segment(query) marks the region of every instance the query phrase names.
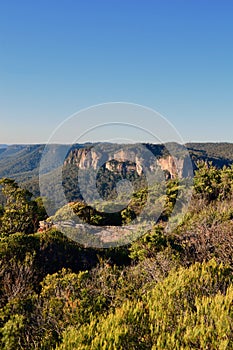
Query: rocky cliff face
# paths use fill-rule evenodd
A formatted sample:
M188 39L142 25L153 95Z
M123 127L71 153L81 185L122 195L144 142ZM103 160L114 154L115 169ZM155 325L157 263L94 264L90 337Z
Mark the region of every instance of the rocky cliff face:
M168 157L161 158L157 160L157 164L160 166L163 171L167 171L170 175L171 179L177 176L181 178L181 177L185 177L192 176L193 174L193 165L189 157L187 156L183 158L179 158L170 156L166 156Z
M78 168L83 170L91 168L95 170L101 167L104 167L110 171L115 172L129 172L136 171L138 175L142 174L144 166L152 172L159 168L166 173L166 178L173 178L177 176L182 177L192 176L192 164L190 161L189 157L172 157L170 154L163 157L152 156L143 158L143 155L139 153L138 157L132 150L117 150L113 153L101 152L97 149L91 147L89 148L83 148L72 150L65 161L65 165L68 164L77 165Z

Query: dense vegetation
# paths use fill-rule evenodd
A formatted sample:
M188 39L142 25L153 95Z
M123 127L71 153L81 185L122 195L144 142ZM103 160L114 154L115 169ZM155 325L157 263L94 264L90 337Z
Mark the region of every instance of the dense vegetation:
M118 349L126 350L141 349L233 349L233 343L233 166L220 168L200 161L194 179L193 196L187 213L177 228L171 232L165 231L166 224L176 199L177 187L182 187L182 181L175 179L166 181L167 190L163 215L154 224L151 230L130 245L107 250L84 248L54 229L41 233L37 232L38 220L47 218L40 198L34 199L29 192L19 187L14 180L1 179L2 204L0 211L0 276L1 280L0 289L0 348L7 350L28 349L88 350L101 349L109 350ZM85 207L82 211L78 202L78 210L85 216ZM150 207L156 206L156 200Z

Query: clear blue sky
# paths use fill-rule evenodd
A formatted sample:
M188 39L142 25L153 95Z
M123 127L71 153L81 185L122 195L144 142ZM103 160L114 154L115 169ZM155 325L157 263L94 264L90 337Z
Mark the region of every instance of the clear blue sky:
M0 0L0 7L0 143L27 143L46 142L55 127L70 115L85 107L109 101L122 101L138 103L155 109L171 121L181 134L185 141L233 141L233 1L229 0L75 0L27 0Z

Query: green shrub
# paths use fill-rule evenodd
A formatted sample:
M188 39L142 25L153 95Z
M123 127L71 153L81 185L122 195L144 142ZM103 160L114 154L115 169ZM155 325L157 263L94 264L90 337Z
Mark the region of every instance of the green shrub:
M89 323L83 325L79 328L69 327L64 331L61 345L56 350L67 350L71 349L86 350L109 349L107 350L158 349L231 349L233 344L233 325L232 321L233 311L233 296L232 277L230 269L218 264L214 261L201 264L196 264L187 269L171 272L168 277L156 285L153 290L146 295L143 301L134 300L123 303L121 307L103 316L93 317Z

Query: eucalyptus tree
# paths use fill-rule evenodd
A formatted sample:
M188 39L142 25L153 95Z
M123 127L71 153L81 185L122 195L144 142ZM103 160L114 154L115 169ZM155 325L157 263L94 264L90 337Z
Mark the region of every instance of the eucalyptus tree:
M32 193L25 189L19 187L15 180L11 179L4 178L0 180L1 191L4 198L4 204L1 210L0 221L0 232L5 235L9 235L13 233L19 232L23 232L27 234L32 233L36 231L38 226L38 222L41 218L41 208L39 208L38 202L32 199Z

